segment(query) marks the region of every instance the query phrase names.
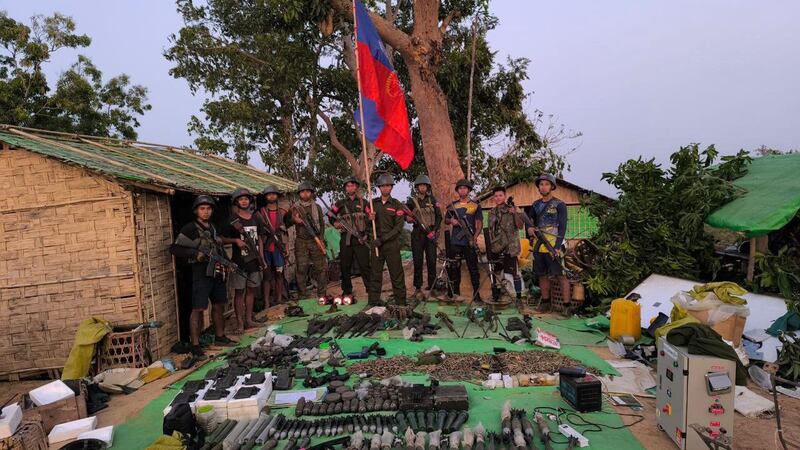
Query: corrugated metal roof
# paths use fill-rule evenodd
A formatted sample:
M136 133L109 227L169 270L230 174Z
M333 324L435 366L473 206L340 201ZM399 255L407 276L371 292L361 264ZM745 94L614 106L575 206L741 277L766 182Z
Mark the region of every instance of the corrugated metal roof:
M297 187L295 182L219 156L206 155L162 145L59 133L9 126L0 124L0 140L15 148L23 149L81 167L115 179L180 190L218 195L228 195L235 187L245 187L258 192L267 184L273 184L281 190L293 190Z

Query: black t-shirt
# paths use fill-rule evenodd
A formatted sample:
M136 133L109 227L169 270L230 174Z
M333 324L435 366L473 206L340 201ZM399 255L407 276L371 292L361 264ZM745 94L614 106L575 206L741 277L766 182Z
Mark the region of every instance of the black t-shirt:
M237 231L235 224L237 223L241 224L242 229L252 240L257 250L259 240L259 236L265 234L262 222L257 220L255 214L248 219L243 218L237 215L233 215L227 222L222 234L224 237L231 238L241 239L247 243L244 235ZM258 255L250 253L248 249L240 249L235 243L232 247L232 261L234 262L245 271L250 273L259 271Z

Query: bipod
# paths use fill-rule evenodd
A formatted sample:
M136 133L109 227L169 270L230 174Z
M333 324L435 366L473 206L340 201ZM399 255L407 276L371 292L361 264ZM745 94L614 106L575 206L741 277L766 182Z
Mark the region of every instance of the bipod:
M450 278L449 269L452 263L456 261L456 259L445 257L447 256L439 256L437 259L442 262L442 266L433 283L431 291L441 292L442 290L452 299L454 295L454 286L453 282Z

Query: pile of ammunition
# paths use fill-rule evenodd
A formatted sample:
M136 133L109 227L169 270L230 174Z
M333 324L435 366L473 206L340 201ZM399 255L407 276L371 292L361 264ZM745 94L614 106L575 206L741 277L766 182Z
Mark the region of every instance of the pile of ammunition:
M245 369L259 368L292 367L299 361L299 357L294 349L273 346L271 347L258 347L254 350L247 347L238 348L233 350L227 355L227 359L231 367L241 367Z
M401 355L380 359L359 362L346 368L351 373L367 373L376 378L390 378L406 373L414 373L425 372L435 379L450 381L483 380L493 367L502 367L504 373L511 374L553 373L562 367L580 366L580 362L556 352L552 352L537 350L518 352L509 351L498 355L471 353L448 353L446 358L442 359L441 363L420 365L414 359Z
M393 411L398 409L398 392L396 387L392 386L372 385L358 392L340 383L332 382L322 402L307 402L302 396L298 401L295 408L295 416L321 416L344 413L362 413L378 411Z

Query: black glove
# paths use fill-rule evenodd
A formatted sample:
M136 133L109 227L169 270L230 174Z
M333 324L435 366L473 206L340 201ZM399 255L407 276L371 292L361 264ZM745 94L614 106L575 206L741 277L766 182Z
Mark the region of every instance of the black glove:
M372 247L375 248L379 248L381 247L383 243L381 239L379 238L375 238L372 242Z

